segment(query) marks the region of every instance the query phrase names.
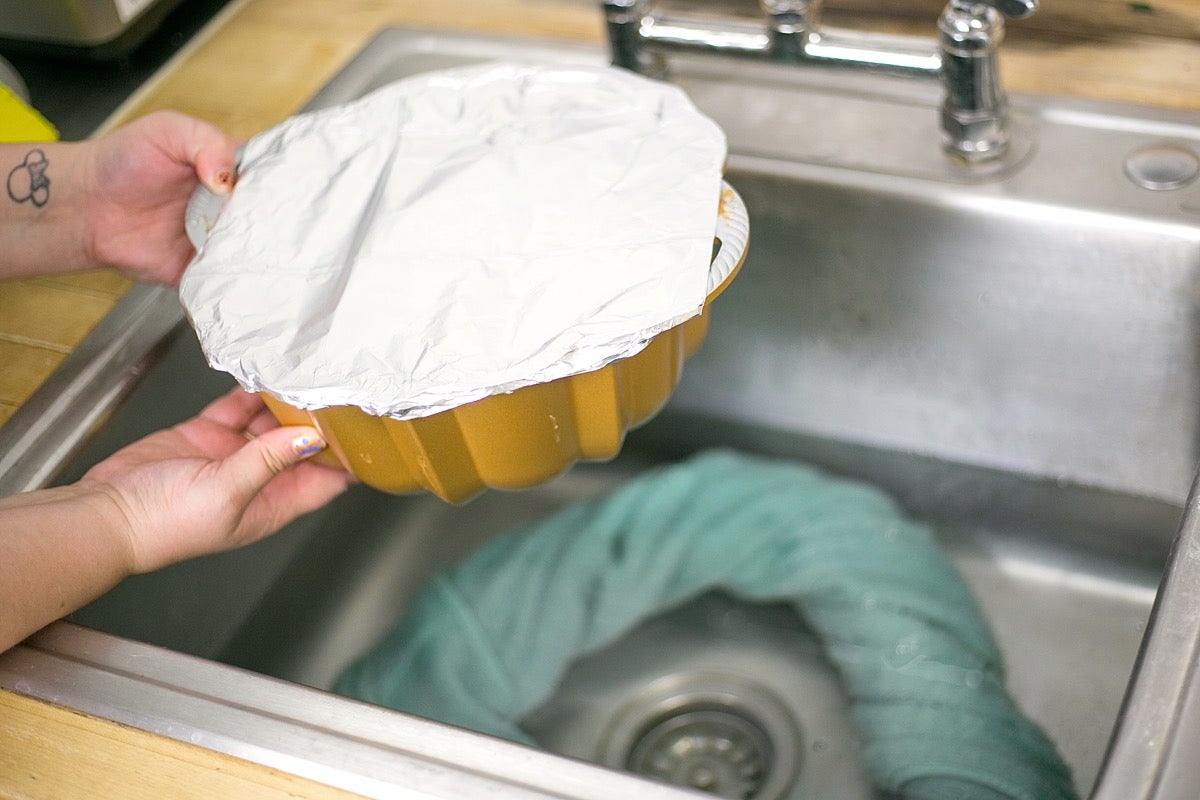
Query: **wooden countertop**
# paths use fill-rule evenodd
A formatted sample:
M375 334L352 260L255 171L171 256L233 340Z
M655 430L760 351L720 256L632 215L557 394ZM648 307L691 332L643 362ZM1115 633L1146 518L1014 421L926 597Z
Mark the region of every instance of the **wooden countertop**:
M237 136L248 137L291 115L382 27L392 25L460 30L601 42L602 19L593 0L461 0L453 5L411 0L235 0L104 125L102 131L156 109L173 108L208 120ZM1200 5L1191 0L1043 0L1043 7L1032 19L1010 25L1001 60L1008 90L1042 92L1200 110ZM68 796L111 784L110 776L130 765L120 796L159 796L147 775L168 775L173 796L189 785L209 796L214 785L197 775L220 774L231 794L341 797L342 793L208 751L162 739L0 691L0 753L21 754L19 764L0 758L0 771L14 777L0 781L0 795ZM128 282L110 272L0 283L0 424L7 420L129 287ZM930 35L942 0L828 0L827 23Z

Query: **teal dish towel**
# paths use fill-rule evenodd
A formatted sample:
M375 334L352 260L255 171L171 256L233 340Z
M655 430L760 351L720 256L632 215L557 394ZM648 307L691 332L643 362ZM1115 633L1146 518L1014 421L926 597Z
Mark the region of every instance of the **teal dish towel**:
M611 643L647 617L715 588L749 600L790 601L821 638L826 655L839 671L861 734L863 763L881 791L916 800L1074 800L1070 772L1045 734L1021 713L1005 690L1002 658L972 594L926 527L906 519L890 498L873 487L831 477L806 466L718 450L643 475L604 498L567 508L551 517L493 539L464 562L433 577L401 624L340 676L335 692L515 741L531 743L518 721L550 696L572 659Z

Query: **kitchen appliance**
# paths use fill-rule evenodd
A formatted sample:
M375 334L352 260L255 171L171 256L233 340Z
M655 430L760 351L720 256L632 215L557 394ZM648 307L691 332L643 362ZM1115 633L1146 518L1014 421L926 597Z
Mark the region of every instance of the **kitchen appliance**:
M181 0L0 0L0 47L16 52L73 54L98 59L115 58L127 54L147 37Z

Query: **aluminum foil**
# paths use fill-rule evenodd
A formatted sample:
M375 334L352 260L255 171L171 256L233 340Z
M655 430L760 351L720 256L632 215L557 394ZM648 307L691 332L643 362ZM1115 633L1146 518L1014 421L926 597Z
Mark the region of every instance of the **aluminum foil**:
M698 314L704 304L726 145L723 132L675 87L608 67L547 67L505 62L424 74L388 85L352 103L294 117L252 139L244 146L237 183L181 280L180 296L210 364L231 374L249 391L265 391L301 409L353 405L373 414L411 420L485 397L595 369L638 352L653 335Z

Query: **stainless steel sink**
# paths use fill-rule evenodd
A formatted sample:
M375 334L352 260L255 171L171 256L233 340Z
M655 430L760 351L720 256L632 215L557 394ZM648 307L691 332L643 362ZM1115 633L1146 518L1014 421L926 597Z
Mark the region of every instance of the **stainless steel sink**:
M260 545L131 579L72 618L0 658L0 684L372 794L418 785L433 796L458 797L482 786L510 797L669 797L676 790L619 772L630 755L614 744L618 710L667 682L698 692L713 660L735 665L750 708L763 691L784 701L763 714L790 721L772 768L789 775L772 797L871 797L854 753L855 736L832 674L801 619L787 609L707 595L650 621L604 651L579 660L526 726L554 756L330 696L325 692L341 669L394 624L428 576L510 526L606 491L652 467L716 445L798 460L881 486L932 526L979 598L1007 660L1010 693L1059 745L1082 795L1102 799L1177 798L1198 769L1186 746L1200 726L1189 664L1198 646L1190 517L1172 557L1200 450L1200 187L1186 176L1200 161L1200 115L1023 96L1011 98L1024 141L1011 160L981 171L948 161L938 147L936 96L926 87L888 78L796 73L782 67L681 57L671 73L729 135L728 179L746 200L752 219L750 255L742 273L715 307L710 335L665 411L631 435L614 463L578 466L544 488L518 493L490 492L459 508L428 497L389 497L361 487ZM191 414L230 383L206 367L171 294L141 287L0 436L0 485L7 491L71 479L118 445ZM386 30L312 101L310 108L345 101L404 75L492 58L602 63L599 49L442 33ZM136 387L80 450L83 435L137 373ZM102 347L104 336L123 336L121 347Z

